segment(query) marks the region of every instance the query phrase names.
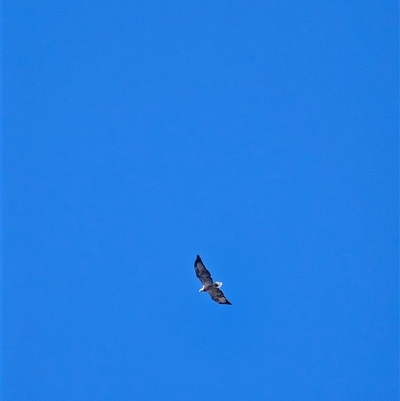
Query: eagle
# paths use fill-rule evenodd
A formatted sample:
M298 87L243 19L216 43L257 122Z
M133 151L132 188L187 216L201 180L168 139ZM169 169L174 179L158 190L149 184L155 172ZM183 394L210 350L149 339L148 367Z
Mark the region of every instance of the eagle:
M220 289L222 282L213 282L211 275L203 263L200 256L198 254L194 263L195 271L197 277L199 278L203 285L199 292L208 292L212 299L216 302L220 304L228 305L232 305L228 300Z

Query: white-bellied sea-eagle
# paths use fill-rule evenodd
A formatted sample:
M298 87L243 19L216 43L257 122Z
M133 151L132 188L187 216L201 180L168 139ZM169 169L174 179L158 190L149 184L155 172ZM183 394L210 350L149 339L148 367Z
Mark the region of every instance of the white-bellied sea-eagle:
M199 292L208 292L212 299L219 304L232 305L228 300L220 289L222 282L213 282L211 275L203 263L199 255L197 257L194 263L195 271L197 277L199 278L203 285Z

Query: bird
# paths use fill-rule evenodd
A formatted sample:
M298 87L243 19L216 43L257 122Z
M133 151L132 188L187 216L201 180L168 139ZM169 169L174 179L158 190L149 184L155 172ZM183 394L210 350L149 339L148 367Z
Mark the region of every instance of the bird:
M195 271L197 277L199 278L203 285L198 292L208 292L212 299L216 302L220 304L228 305L232 305L220 289L222 282L213 282L211 275L203 263L201 258L198 254L194 263Z

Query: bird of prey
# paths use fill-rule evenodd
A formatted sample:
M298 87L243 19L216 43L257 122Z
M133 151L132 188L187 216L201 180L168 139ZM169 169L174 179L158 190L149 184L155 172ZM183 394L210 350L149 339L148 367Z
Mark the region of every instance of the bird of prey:
M208 292L213 300L219 304L232 305L224 295L224 293L220 289L221 285L222 287L222 282L213 282L211 275L203 263L199 255L197 257L194 263L195 271L197 277L199 278L203 285L199 292Z

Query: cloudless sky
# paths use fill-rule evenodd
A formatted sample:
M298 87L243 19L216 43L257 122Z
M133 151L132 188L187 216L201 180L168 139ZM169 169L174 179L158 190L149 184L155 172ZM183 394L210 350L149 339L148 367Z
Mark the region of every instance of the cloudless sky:
M207 1L182 0L162 1L91 1L3 1L3 399L9 401L64 400L213 401L282 400L309 401L398 401L398 261L398 4L394 1ZM198 253L233 305L225 306L214 303L207 294L197 292L201 284L194 274L193 263Z

